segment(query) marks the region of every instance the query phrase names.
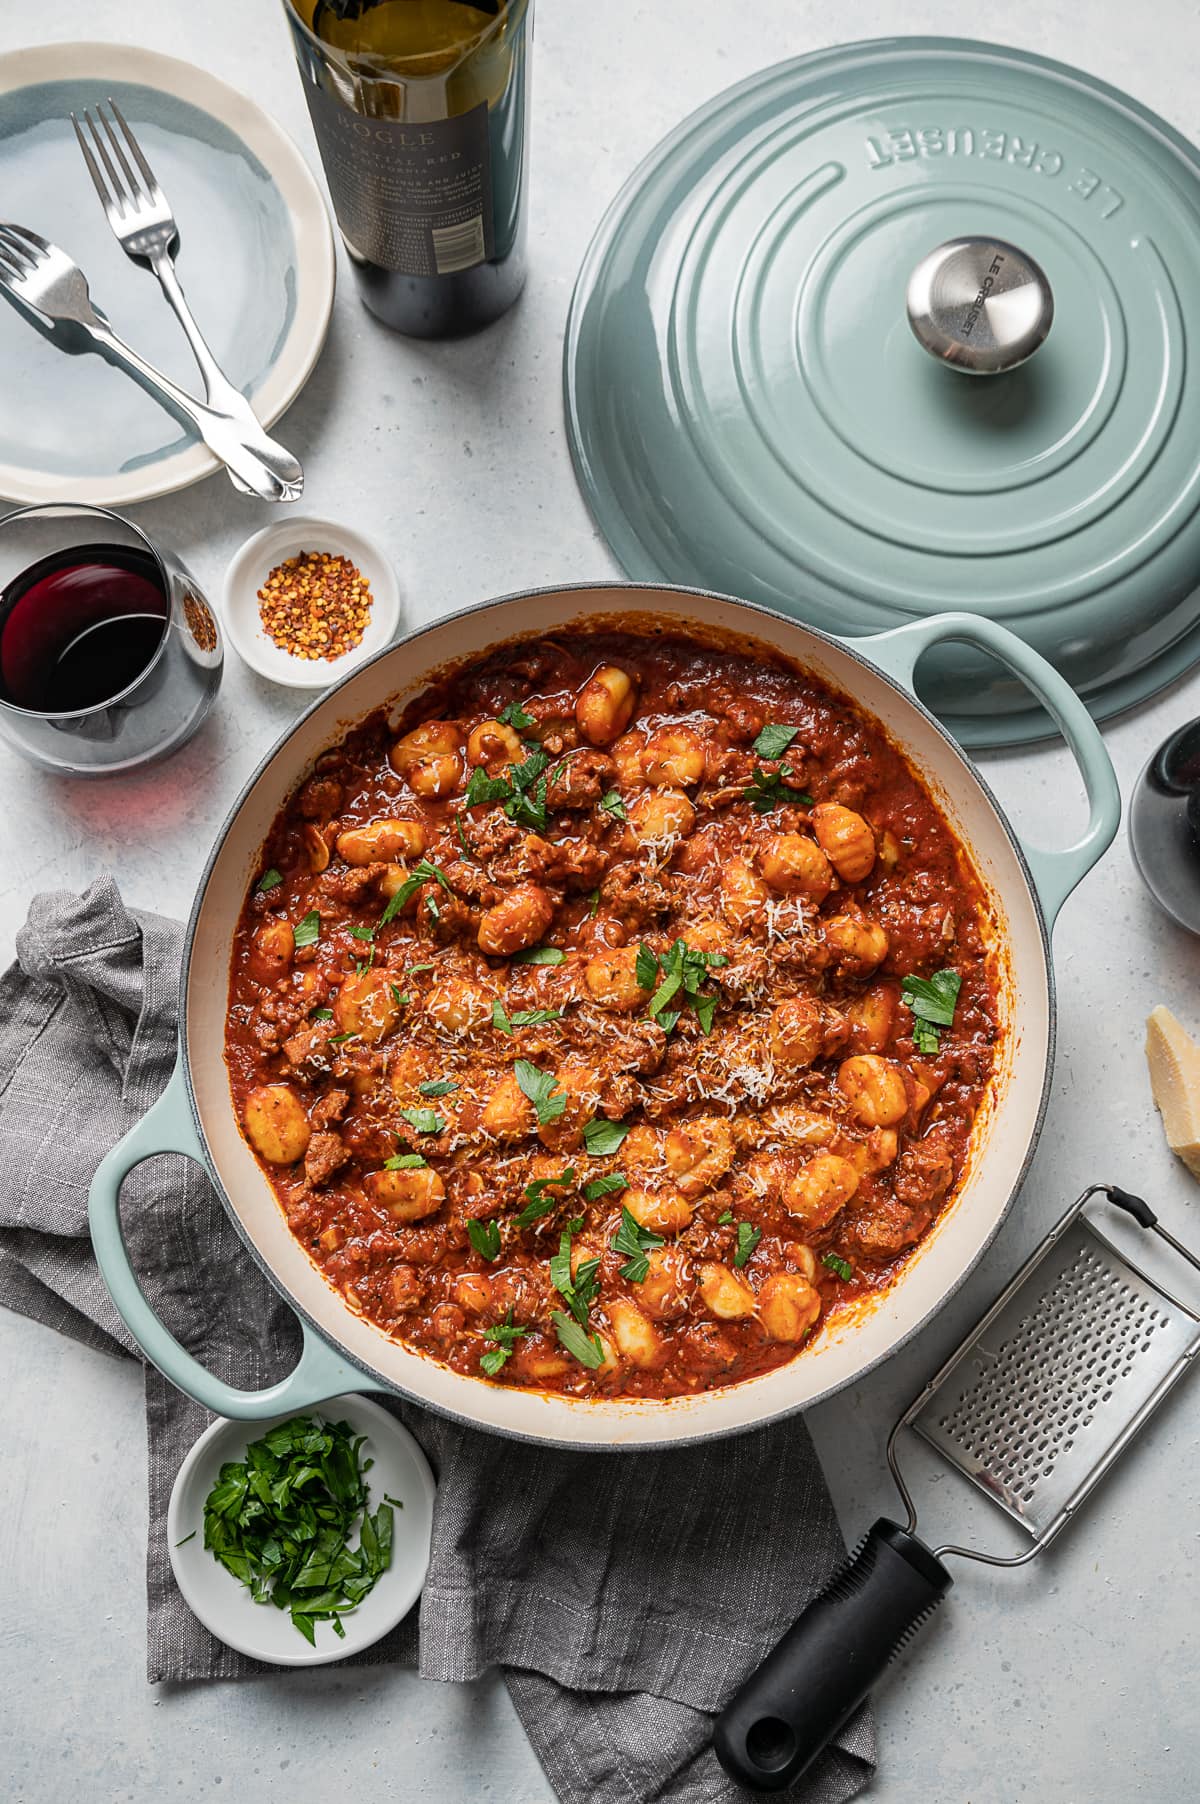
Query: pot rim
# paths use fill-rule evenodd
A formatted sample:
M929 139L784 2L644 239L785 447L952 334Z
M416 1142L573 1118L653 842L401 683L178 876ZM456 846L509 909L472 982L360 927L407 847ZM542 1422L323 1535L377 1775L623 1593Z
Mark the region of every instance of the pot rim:
M315 698L271 745L244 783L216 835L201 874L186 925L179 983L177 1035L179 1063L193 1123L204 1151L206 1172L237 1234L260 1270L302 1323L384 1393L397 1396L465 1426L523 1442L581 1452L649 1453L684 1444L698 1445L766 1428L818 1406L894 1357L940 1312L972 1273L1008 1219L1039 1143L1048 1105L1056 1050L1057 1004L1050 934L1041 897L1020 840L979 768L913 690L857 648L858 640L842 639L761 604L690 585L617 579L528 587L456 609L401 636ZM187 1035L187 997L195 937L213 871L227 837L250 794L270 764L301 727L347 685L382 660L416 644L425 634L514 602L558 595L579 597L616 591L632 595L673 594L718 601L832 646L883 681L935 731L984 796L1017 861L1037 925L1047 1008L1046 1048L1040 1092L1024 1153L1001 1210L968 1262L925 1312L886 1348L849 1376L814 1394L733 1426L692 1430L683 1436L671 1432L669 1402L662 1404L662 1435L636 1441L585 1441L490 1424L402 1386L350 1350L297 1301L252 1240L232 1204L217 1171L192 1080Z

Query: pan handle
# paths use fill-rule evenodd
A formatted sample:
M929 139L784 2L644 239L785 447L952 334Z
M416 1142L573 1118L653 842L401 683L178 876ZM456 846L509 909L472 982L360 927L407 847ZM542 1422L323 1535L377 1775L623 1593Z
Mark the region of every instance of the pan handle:
M103 1160L92 1181L89 1194L89 1218L92 1243L99 1268L120 1315L142 1351L173 1384L213 1413L236 1419L257 1420L305 1410L317 1402L347 1392L377 1391L385 1388L344 1359L302 1322L303 1353L295 1367L281 1382L260 1391L246 1391L227 1384L206 1370L173 1336L152 1309L135 1277L122 1232L119 1207L120 1187L129 1171L146 1159L163 1152L181 1153L205 1166L204 1153L194 1122L180 1061L161 1097Z
M1023 680L1061 731L1081 771L1089 804L1089 820L1083 836L1067 848L1054 850L1022 845L1050 929L1063 903L1112 842L1120 822L1121 804L1118 782L1098 728L1074 689L1052 665L1011 631L986 618L961 612L941 614L867 638L843 641L852 649L859 651L912 692L914 669L927 648L944 641L963 641L975 645L994 656Z
M727 1774L754 1791L780 1791L804 1773L863 1701L895 1655L937 1606L953 1583L950 1575L933 1553L909 1531L884 1518L876 1521L858 1548L723 1709L715 1725L712 1745Z

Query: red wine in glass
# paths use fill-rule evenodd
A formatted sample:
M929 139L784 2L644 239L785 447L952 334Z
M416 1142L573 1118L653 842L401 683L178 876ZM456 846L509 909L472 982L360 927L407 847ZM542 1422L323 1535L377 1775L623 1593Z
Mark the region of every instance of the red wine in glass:
M9 705L41 715L79 715L113 701L136 683L156 657L166 631L170 609L160 564L150 552L115 543L75 545L40 559L8 583L0 597L0 697Z

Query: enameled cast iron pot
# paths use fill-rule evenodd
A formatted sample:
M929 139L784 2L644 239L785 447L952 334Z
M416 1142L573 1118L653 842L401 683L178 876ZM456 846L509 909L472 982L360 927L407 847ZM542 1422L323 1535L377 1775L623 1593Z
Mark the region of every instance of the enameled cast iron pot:
M867 639L841 642L761 608L717 595L670 588L613 585L546 590L495 601L422 629L355 672L311 708L254 772L221 833L204 873L189 924L181 979L179 1064L161 1100L104 1160L91 1186L91 1231L99 1264L118 1308L144 1352L174 1383L213 1411L235 1418L264 1418L303 1408L343 1391L394 1391L462 1420L508 1435L577 1446L635 1448L730 1434L802 1409L857 1378L900 1346L954 1291L994 1236L1019 1186L1039 1133L1051 1072L1055 1009L1049 934L1060 905L1114 837L1121 809L1117 783L1098 732L1073 690L1044 660L1002 627L970 615L941 615ZM736 1386L669 1402L575 1401L465 1377L392 1340L355 1313L310 1262L238 1128L223 1053L231 943L244 897L272 820L318 754L379 705L407 702L437 668L514 639L534 638L612 615L764 642L835 685L879 720L921 773L973 855L993 906L1002 967L1003 1050L990 1099L978 1117L967 1173L955 1199L891 1288L861 1316L827 1325L811 1348L786 1366ZM258 1393L235 1390L203 1369L150 1310L128 1260L119 1225L118 1194L124 1175L142 1160L167 1150L187 1154L204 1164L249 1252L302 1319L305 1350L284 1381ZM1079 842L1058 852L1023 848L969 760L912 694L913 669L925 649L944 640L964 640L995 655L1023 679L1061 728L1082 770L1091 812Z

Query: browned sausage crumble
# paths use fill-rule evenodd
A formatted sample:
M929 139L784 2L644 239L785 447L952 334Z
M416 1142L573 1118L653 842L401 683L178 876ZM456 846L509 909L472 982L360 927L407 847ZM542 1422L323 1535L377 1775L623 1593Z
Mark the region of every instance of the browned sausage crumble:
M821 1317L887 1285L958 1184L997 1046L997 987L982 885L930 794L880 728L837 692L780 660L668 638L585 633L503 650L444 679L392 725L381 711L327 752L275 821L233 945L227 1057L237 1111L297 1236L349 1304L394 1337L466 1374L578 1396L667 1398L735 1383L795 1358Z

